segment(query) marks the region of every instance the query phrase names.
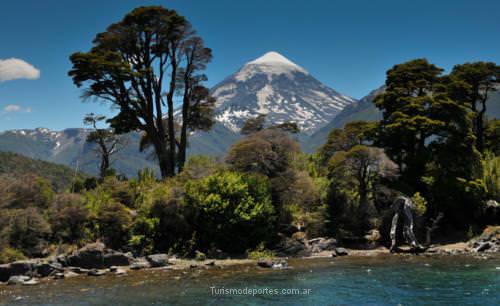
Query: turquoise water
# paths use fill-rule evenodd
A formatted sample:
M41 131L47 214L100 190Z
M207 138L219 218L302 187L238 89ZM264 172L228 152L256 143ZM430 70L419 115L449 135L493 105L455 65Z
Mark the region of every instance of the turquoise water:
M467 257L444 257L440 258L384 256L372 258L348 258L295 260L290 262L295 268L287 270L271 270L257 269L253 266L240 266L191 271L166 271L162 270L134 272L125 277L107 276L97 278L81 277L59 281L45 282L35 287L0 287L0 305L483 305L500 305L500 258L486 260ZM212 288L234 290L228 295L216 295ZM255 290L257 294L243 294L245 287L247 291ZM297 294L292 294L292 289L298 289Z

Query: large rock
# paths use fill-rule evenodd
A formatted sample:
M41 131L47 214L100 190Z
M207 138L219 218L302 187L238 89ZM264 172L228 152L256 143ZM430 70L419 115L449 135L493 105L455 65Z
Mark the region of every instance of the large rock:
M100 268L104 268L104 259L105 245L101 243L93 243L89 244L73 253L73 254L67 256L66 261L69 266L80 267L87 269Z
M274 260L262 258L257 261L257 265L260 267L264 268L283 269L289 268L288 267L288 263L287 261L283 259Z
M106 271L102 270L93 269L91 270L87 273L87 275L92 276L102 276L106 274Z
M264 259L262 258L258 260L257 263L258 266L264 268L272 268L273 266L273 261L269 259Z
M168 265L168 255L166 254L152 254L154 255L150 255L146 256L147 261L150 263L151 267L162 267Z
M31 277L23 275L16 275L9 277L9 278L7 282L8 285L15 285L22 284L27 281L29 281Z
M4 282L8 281L11 276L28 275L32 276L33 270L34 261L18 261L12 263L0 265L0 282Z
M337 247L339 248L335 248L334 250L337 256L345 256L349 254L347 250L345 248Z
M109 253L105 254L104 254L103 258L104 262L104 266L108 267L113 266L127 266L133 261L133 257L129 254L125 254L120 252L114 251L110 251Z
M72 254L66 257L66 263L70 266L79 267L87 269L100 269L107 268L111 266L128 266L133 260L131 255L108 249L106 249L104 244L100 243L94 243L85 246Z
M61 264L56 262L55 263L41 262L34 265L34 270L38 276L42 277L46 277L58 272L62 272L64 270Z
M480 236L469 241L469 247L473 249L476 252L496 253L500 252L500 226L491 226L486 228Z
M40 283L38 279L34 278L31 279L23 282L22 285L26 286L30 286L37 285Z
M150 268L151 266L150 262L145 258L143 257L139 257L141 258L135 258L134 263L133 261L130 265L130 269L135 270Z
M337 243L336 239L332 238L328 238L320 237L321 238L317 238L309 240L308 243L312 253L318 253L324 251L334 250L336 248L337 244Z
M287 256L309 256L311 253L311 249L304 240L291 238L284 238L277 246L275 250L278 256L286 257Z

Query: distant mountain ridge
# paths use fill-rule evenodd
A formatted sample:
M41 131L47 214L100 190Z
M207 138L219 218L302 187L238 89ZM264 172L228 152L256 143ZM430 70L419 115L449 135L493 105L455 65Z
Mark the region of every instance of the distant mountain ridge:
M273 125L288 121L297 123L302 131L295 138L300 142L303 151L312 153L325 142L331 130L335 128L341 128L348 122L359 120L373 121L380 120L382 115L372 102L375 96L384 90L384 86L374 90L358 101L341 94L318 81L303 68L276 52L268 52L262 56L245 64L242 68L222 81L211 89L211 94L217 99L214 113L216 123L209 132L196 131L189 139L188 155L201 154L215 156L224 156L232 144L242 137L239 132L245 121L261 114L267 115L267 125ZM41 128L0 132L0 151L15 152L33 158L66 165L74 169L92 174L98 174L99 157L96 153L94 145L85 142L89 129L69 128L59 132ZM134 132L125 135L127 146L113 157L112 167L129 177L136 176L138 170L148 167L158 172L157 162L151 158L152 154L139 152L140 133ZM493 93L488 103L488 117L493 118L500 118L500 92Z
M56 190L61 191L70 187L75 176L75 171L67 166L52 163L36 159L33 159L19 154L7 152L0 152L0 176L5 176L9 179L23 179L24 176L29 175L33 175L45 178L52 186ZM79 172L78 177L83 178L86 176Z

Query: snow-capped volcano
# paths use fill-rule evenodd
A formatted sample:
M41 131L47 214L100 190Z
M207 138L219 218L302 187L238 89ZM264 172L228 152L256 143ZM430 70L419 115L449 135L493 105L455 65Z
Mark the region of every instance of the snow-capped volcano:
M356 100L341 94L319 82L303 68L276 52L268 52L262 56L244 65L240 70L212 88L212 94L216 99L216 120L234 132L238 132L246 120L255 117L260 114L267 114L268 124L277 124L285 122L296 122L304 133L310 134L327 124L347 105Z

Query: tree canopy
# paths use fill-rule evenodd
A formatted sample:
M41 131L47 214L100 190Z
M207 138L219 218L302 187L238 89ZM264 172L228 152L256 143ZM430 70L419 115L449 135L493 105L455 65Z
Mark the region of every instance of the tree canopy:
M85 87L84 97L95 98L111 102L118 110L118 114L109 120L113 128L118 132L141 130L147 133L157 155L162 176L166 177L175 175L176 167L181 170L185 161L188 131L192 129L207 129L213 124L210 119L213 100L201 83L207 79L202 72L212 57L211 49L205 47L202 38L198 36L187 19L176 12L159 6L137 7L120 21L109 26L106 31L96 35L91 51L73 53L70 58L73 66L69 73L77 87ZM179 113L175 114L176 100L181 105ZM175 128L178 121L181 130Z

